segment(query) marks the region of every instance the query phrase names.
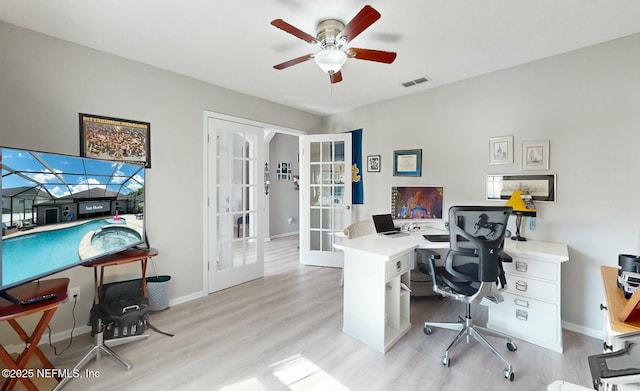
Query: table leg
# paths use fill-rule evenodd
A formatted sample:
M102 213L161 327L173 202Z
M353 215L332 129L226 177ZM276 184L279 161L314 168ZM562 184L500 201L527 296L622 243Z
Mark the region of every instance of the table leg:
M25 344L25 349L20 353L15 361L11 357L3 347L0 351L0 357L10 369L25 369L31 356L35 353L46 368L54 368L53 364L49 361L43 353L37 346L47 326L53 317L57 308L54 308L49 310L45 310L30 337L15 319L9 319L8 322L20 337ZM18 380L22 381L25 386L28 390L33 390L37 391L37 388L27 376L22 378L15 378L7 379L2 388L3 391L13 389Z

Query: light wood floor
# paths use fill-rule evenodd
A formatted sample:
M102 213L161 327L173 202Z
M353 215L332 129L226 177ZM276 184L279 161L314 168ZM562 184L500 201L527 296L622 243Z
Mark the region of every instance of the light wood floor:
M64 390L324 390L543 390L555 380L564 380L590 387L591 381L586 356L600 352L601 341L564 330L564 355L518 340L518 352L508 352L503 342L488 338L500 351L504 351L514 368L516 380L512 383L502 377L503 364L477 343L461 344L453 354L451 368L444 367L440 360L444 349L455 335L454 331L436 330L429 337L422 332L422 322L427 319L453 321L464 311L464 306L449 300L412 298L411 307L412 329L384 355L342 332L342 290L339 286L341 271L337 269L299 266L296 236L273 240L266 245L265 277L152 315L150 320L156 327L176 334L172 338L150 331L150 339L116 347L114 351L134 365L129 373L108 357L88 364L87 368L100 372L97 379L76 378L65 386ZM59 368L72 368L83 354L52 359ZM91 341L87 335L73 342L78 349Z

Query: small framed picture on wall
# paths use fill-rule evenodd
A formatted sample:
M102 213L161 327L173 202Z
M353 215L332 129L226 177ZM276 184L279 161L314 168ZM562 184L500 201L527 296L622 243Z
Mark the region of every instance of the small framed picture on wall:
M367 172L380 172L381 170L381 156L379 155L368 155L367 158Z
M549 170L549 143L548 139L543 141L530 141L522 143L522 163L521 170Z

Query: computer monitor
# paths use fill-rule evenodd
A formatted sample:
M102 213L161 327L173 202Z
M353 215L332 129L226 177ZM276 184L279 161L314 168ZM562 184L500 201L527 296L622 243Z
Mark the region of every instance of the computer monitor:
M443 186L395 186L392 188L391 207L391 212L394 219L417 220L443 220Z

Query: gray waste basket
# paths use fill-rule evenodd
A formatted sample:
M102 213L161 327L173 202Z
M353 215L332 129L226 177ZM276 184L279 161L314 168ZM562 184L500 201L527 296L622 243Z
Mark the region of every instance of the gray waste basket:
M169 289L171 276L165 275L150 277L145 278L147 286L149 303L148 311L160 311L169 308Z

